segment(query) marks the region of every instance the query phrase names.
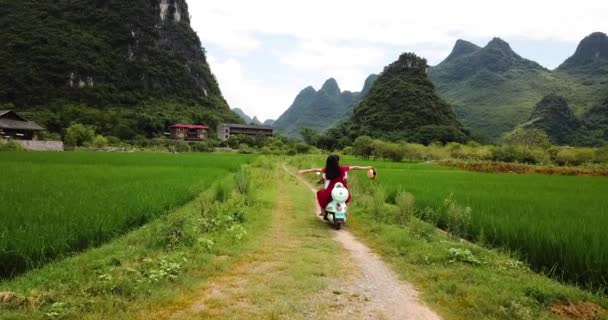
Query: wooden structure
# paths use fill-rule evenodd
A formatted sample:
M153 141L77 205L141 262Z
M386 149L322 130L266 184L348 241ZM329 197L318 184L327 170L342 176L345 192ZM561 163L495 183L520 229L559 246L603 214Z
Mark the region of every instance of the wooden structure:
M41 140L44 129L34 122L28 120L11 110L0 110L0 137L8 138L16 140Z
M225 123L218 126L217 132L219 140L224 141L228 139L232 135L237 135L260 136L272 136L273 132L272 127L260 125L249 125L235 124Z
M203 125L180 124L176 124L170 127L171 138L176 140L195 141L200 141L208 139L208 127Z

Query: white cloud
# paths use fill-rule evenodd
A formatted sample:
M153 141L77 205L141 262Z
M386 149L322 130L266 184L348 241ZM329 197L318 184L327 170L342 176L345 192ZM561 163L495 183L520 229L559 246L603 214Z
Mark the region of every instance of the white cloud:
M557 39L567 41L575 41L594 30L608 29L608 21L604 16L608 9L608 2L601 0L579 0L574 6L571 1L559 0L523 0L501 1L475 0L450 1L444 0L411 1L393 0L331 0L286 1L282 0L250 1L239 0L224 0L207 2L190 2L194 25L201 30L200 35L203 40L220 42L215 32L227 32L238 34L249 42L256 33L293 36L300 39L330 42L345 40L363 41L393 45L408 45L424 42L442 42L454 40L455 37L521 36L537 39ZM236 38L229 41L228 47L235 47Z
M298 88L290 87L288 83L280 86L263 82L263 81L246 78L239 62L235 58L224 59L216 59L213 55L209 55L209 63L218 80L222 93L232 108L240 108L251 117L256 116L262 121L269 119L276 119L291 103L298 91Z
M343 89L359 90L369 70L381 71L383 66L395 60L400 52L413 51L427 58L432 65L446 57L456 39L487 39L496 35L506 40L511 39L575 43L593 31L608 31L608 0L579 0L575 2L563 0L513 0L509 1L471 0L452 1L444 0L411 1L395 0L318 0L296 1L274 0L255 1L241 0L215 0L210 1L190 0L189 5L193 26L205 46L216 49L209 53L214 56L212 67L231 106L243 108L246 112L263 117L276 117L289 106L299 89L331 76L335 77ZM269 79L266 74L247 74L245 67L254 52L261 55L278 56L273 66L268 66L268 73L281 68L291 70L286 78L279 81ZM272 36L286 36L293 46L279 49L264 41Z

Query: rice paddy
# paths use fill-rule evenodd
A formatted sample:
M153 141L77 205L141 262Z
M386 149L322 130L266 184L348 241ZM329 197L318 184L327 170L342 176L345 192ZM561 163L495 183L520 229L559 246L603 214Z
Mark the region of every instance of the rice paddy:
M59 257L98 245L143 224L188 201L219 178L239 170L240 166L253 158L248 155L226 154L162 154L142 153L126 154L104 153L1 153L0 160L0 277L11 276L41 265Z
M608 284L608 217L608 179L604 177L588 177L481 173L462 171L430 164L371 162L379 171L377 183L384 188L390 201L400 190L415 194L417 209L422 210L427 207L435 209L440 208L447 197L452 193L458 204L471 207L471 219L467 232L472 240L482 241L487 245L505 248L516 253L526 260L536 270L548 273L561 279L595 288L605 289ZM445 217L439 217L438 226L445 226ZM349 158L345 163L349 162L364 163Z

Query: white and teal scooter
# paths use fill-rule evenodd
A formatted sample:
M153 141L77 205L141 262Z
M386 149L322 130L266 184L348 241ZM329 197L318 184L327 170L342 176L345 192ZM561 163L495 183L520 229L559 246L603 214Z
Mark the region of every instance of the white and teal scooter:
M336 183L334 187L331 192L332 200L325 208L329 222L333 225L336 230L340 230L342 226L347 220L347 207L346 202L349 197L349 192L342 183Z

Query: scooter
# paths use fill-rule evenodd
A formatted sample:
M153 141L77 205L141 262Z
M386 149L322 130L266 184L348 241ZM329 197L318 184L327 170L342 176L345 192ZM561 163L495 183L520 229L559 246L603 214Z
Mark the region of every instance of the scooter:
M332 201L326 206L325 210L329 221L333 226L336 230L340 230L342 226L347 220L347 207L346 202L349 197L349 192L342 183L336 183L331 193Z

